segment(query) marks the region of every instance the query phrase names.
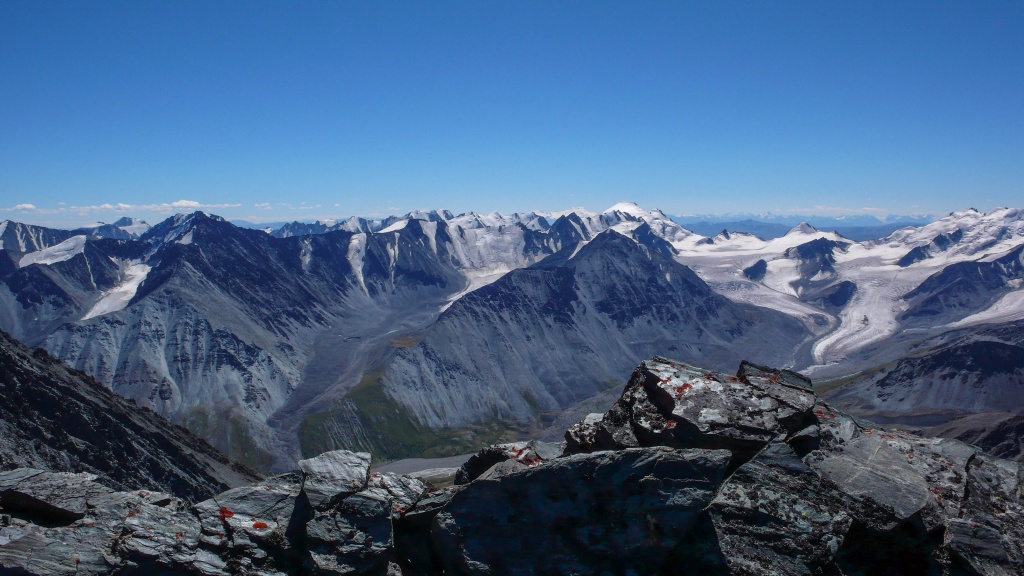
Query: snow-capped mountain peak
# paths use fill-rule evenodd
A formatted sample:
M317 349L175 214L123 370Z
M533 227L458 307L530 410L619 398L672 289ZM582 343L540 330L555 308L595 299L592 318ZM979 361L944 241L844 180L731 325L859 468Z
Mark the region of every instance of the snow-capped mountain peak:
M640 218L646 216L649 212L634 202L628 201L624 201L616 204L604 211L603 214L609 214L617 212L630 215L636 218Z
M785 236L800 235L805 235L814 234L820 231L814 227L806 222L802 222L792 228Z

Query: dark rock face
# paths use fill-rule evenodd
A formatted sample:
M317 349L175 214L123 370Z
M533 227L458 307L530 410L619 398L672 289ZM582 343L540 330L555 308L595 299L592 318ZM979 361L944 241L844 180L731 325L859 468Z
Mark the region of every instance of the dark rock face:
M119 493L96 482L95 476L21 469L0 474L0 574L407 574L784 574L1024 574L1024 465L989 456L957 440L928 438L877 428L844 415L816 399L808 380L796 373L743 363L734 377L655 357L640 364L619 400L606 414L592 415L566 433L566 445L539 442L506 444L483 450L463 466L460 486L437 490L411 477L369 472L369 454L337 451L298 463L301 470L228 491L192 506L170 495L140 491Z
M824 238L819 238L797 246L786 251L785 257L801 260L801 272L805 277L810 277L820 273L835 272L835 250L845 251L851 243L837 241Z
M83 373L68 368L41 350L32 351L0 331L0 469L33 468L58 472L83 472L94 475L102 483L121 490L145 487L170 493L187 500L198 501L231 487L250 483L260 479L255 472L230 462L227 457L184 429L124 399Z
M963 239L963 229L957 229L956 231L946 234L940 234L935 237L930 244L913 248L896 263L900 266L906 267L918 262L932 257L935 252L943 252L959 242Z
M638 367L619 401L605 415L592 415L566 432L567 452L664 445L679 447L726 448L732 452L731 474L717 493L695 533L681 540L677 555L704 573L763 574L862 573L946 573L1020 574L1024 569L1019 542L1023 541L1020 484L1024 469L1020 464L981 455L975 448L955 440L922 438L906 433L872 428L817 402L808 381L797 374L743 364L735 377L705 371L656 357Z
M753 281L759 281L764 278L767 271L767 263L764 259L760 259L752 265L744 269L743 272L744 276Z
M660 570L677 543L677 535L687 533L712 498L723 477L730 457L726 451L683 450L659 447L575 455L493 479L473 482L455 496L436 518L431 536L448 574L478 574L485 565L492 573L513 574L544 573L595 574L607 569L615 573L655 573Z

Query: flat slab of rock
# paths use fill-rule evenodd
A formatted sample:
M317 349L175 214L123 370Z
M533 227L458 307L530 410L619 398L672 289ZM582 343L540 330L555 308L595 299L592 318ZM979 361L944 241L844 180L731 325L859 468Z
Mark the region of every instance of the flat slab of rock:
M967 495L962 505L962 517L948 523L945 541L954 554L963 559L980 573L997 575L1024 574L1024 465L978 453L968 470Z

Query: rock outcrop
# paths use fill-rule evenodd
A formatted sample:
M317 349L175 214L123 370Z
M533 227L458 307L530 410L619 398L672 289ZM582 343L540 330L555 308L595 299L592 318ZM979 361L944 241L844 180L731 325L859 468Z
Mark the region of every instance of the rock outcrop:
M806 377L744 363L734 377L656 357L639 365L618 402L606 413L592 415L566 432L566 444L526 442L488 447L464 464L455 487L437 489L412 477L369 472L370 454L336 451L299 463L300 470L227 491L193 506L169 495L140 491L114 491L99 484L94 476L21 469L0 474L0 573L37 574L453 574L1024 574L1024 465L986 455L966 443L881 429L842 414L816 398Z

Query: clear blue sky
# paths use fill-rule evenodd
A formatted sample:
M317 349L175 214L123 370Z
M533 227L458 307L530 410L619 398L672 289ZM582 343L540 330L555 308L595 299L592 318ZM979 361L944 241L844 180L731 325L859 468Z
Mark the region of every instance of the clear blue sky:
M583 207L599 210L626 198L673 214L755 212L831 214L869 210L899 214L1024 204L1024 2L484 2L217 2L195 1L61 2L6 0L0 4L0 218L67 226L137 214L150 220L198 207L233 218L272 220L392 213L427 207L482 212Z

